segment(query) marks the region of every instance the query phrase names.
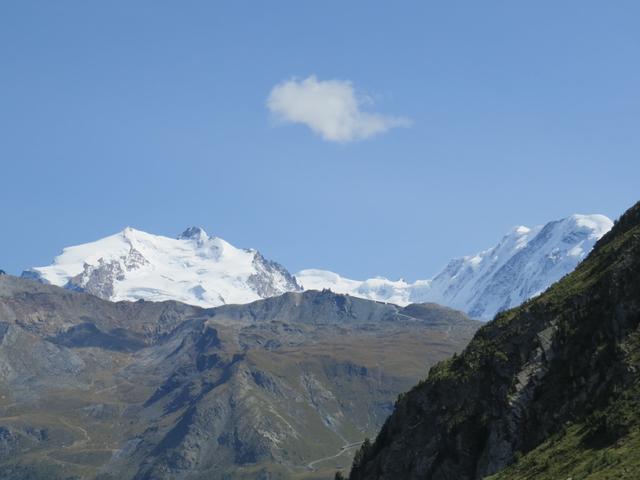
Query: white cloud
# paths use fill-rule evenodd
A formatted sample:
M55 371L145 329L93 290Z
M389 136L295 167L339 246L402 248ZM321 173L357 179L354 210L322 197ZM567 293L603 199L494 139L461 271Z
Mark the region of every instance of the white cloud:
M284 122L303 123L327 141L346 142L370 137L396 127L408 127L411 123L410 119L367 112L361 110L363 103L372 104L369 98L357 95L351 82L339 80L318 80L314 75L302 80L291 79L276 85L272 90L267 100L267 108Z

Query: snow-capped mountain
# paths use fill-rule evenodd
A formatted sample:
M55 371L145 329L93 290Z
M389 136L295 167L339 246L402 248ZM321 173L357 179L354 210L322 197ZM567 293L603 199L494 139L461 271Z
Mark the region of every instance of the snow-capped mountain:
M465 311L473 318L490 319L498 312L515 306L540 293L563 276L572 271L594 246L595 242L613 226L612 220L602 215L574 215L533 228L519 226L508 232L496 246L477 254L450 261L442 271L430 280L419 280L413 283L377 278L361 281L346 279L335 273L321 270L304 270L295 275L304 289L317 289L328 288L338 293L347 293L354 296L403 305L420 302L433 302Z
M282 266L266 259L257 251L236 248L222 239L208 235L202 228L192 227L183 232L177 239L151 234L128 227L119 233L90 243L65 248L50 266L33 268L24 272L23 276L59 286L88 292L105 299L114 301L143 299L152 301L175 300L194 305L208 307L234 303L245 303L291 291L301 290L295 278Z
M83 290L109 300L175 300L194 305L208 307L231 303L245 303L291 291L330 289L335 292L404 306L410 303L433 302L461 310L478 319L490 319L499 311L516 306L539 293L574 269L593 247L596 241L612 227L612 220L602 215L575 215L534 228L520 226L509 231L496 246L477 254L452 260L433 278L410 283L403 280L394 281L380 277L362 281L349 279L329 271L309 269L299 272L295 277L279 264L265 259L258 251L239 249L217 237L209 236L202 228L190 227L176 239L150 234L129 227L117 234L86 244L65 248L50 266L33 268L24 272L23 276L71 289Z

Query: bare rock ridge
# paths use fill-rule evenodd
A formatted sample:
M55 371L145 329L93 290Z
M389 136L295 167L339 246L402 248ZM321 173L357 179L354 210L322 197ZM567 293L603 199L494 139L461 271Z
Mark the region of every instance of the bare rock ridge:
M640 226L640 206L640 202L626 212L609 232L600 239L587 259L575 270L538 297L517 308L502 313L479 330L463 353L433 367L427 378L402 397L372 444L367 444L357 453L350 476L352 480L377 479L454 479L467 480L489 478L494 480L580 478L636 478L640 467Z

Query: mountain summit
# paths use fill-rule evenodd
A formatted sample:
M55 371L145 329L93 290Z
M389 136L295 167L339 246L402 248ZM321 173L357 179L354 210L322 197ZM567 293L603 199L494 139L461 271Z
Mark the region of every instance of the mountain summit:
M346 279L335 273L321 270L304 270L295 275L305 289L316 289L329 288L333 291L369 299L405 305L412 303L434 302L467 312L473 318L490 319L498 312L520 305L524 301L539 294L552 284L575 269L578 263L583 260L600 238L611 229L613 223L608 217L601 215L576 215L531 228L523 226L514 227L493 247L473 255L451 260L441 272L431 279L408 283L403 280L393 281L383 278L375 278L362 281Z
M88 292L107 300L137 300L142 299L154 301L175 300L199 306L209 307L232 303L245 303L301 289L296 280L286 269L277 263L266 259L257 251L237 248L222 239L208 235L201 227L189 227L176 239L151 234L128 227L120 233L89 243L65 248L50 266L33 268L24 272L23 276L70 289Z
M193 239L203 241L209 238L208 234L203 228L196 226L192 226L188 228L177 237L181 240L186 240Z

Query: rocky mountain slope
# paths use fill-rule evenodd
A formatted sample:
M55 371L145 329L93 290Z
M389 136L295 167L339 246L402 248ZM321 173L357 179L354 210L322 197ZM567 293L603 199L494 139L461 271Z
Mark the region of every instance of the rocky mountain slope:
M575 268L591 250L596 241L612 227L612 221L603 215L573 215L566 218L533 228L519 226L508 232L496 246L479 253L450 261L442 271L431 279L409 283L403 280L393 281L383 278L377 278L361 281L346 279L335 273L321 270L303 270L295 275L305 289L329 288L333 291L370 299L395 303L401 305L423 302L434 302L464 311L474 318L489 320L498 312L518 305L541 292Z
M220 238L209 236L202 228L190 227L176 239L151 234L127 227L120 233L86 244L65 248L50 266L33 268L24 272L22 276L70 289L91 293L104 299L113 301L142 299L152 301L174 300L205 307L248 302L281 294L288 291L299 291L300 287L293 276L280 265L264 258L258 251L238 249Z
M479 325L461 313L434 305L396 306L325 292L293 292L253 303L204 309L175 302L108 302L91 295L4 275L0 277L0 479L102 479L332 478L336 464L346 466L362 438L377 431L391 410L396 396L418 380L432 364L462 350Z
M368 444L357 454L350 476L351 480L370 479L510 479L636 479L640 467L640 206L640 202L623 215L610 232L598 242L590 255L576 270L535 299L502 314L479 330L463 353L432 368L427 379L401 397L372 445Z

